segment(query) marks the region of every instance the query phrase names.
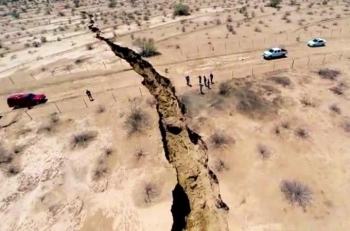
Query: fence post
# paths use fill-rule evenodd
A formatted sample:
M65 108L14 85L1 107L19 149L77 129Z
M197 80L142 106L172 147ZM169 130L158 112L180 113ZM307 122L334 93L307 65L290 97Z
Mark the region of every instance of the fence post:
M231 77L233 80L233 69L231 72Z
M225 44L225 52L226 50L226 42Z
M295 62L294 58L292 64L291 68L294 68L294 60Z
M309 66L310 58L310 56L307 64L307 66Z
M181 55L183 56L182 49L180 48Z
M197 53L199 53L199 49L197 45Z
M276 62L274 62L273 69L274 72L275 70Z
M328 54L325 54L322 64L326 63L325 62L326 56Z
M89 71L89 70L87 66L88 65L84 65L87 71Z
M341 34L342 30L342 28L340 28L340 30L339 34Z
M83 99L83 100L87 108L89 108L84 98Z
M13 84L14 86L15 84L11 77L9 77L10 80Z
M50 71L50 72L52 75L53 78L54 76L54 71Z
M106 70L106 66L104 61L103 64Z
M32 119L32 118L26 110L25 111L25 112L30 119L31 121Z
M251 72L253 78L254 75L254 70L253 72L254 67L252 67L252 74Z
M341 60L343 53L344 52L342 52L339 58L339 60Z
M59 109L56 103L54 103L56 107L60 114L62 114L61 110Z
M331 31L331 36L333 32L333 28Z
M31 77L35 80L36 80L32 73L30 73Z
M116 99L112 91L111 93L112 95L115 102L116 102Z

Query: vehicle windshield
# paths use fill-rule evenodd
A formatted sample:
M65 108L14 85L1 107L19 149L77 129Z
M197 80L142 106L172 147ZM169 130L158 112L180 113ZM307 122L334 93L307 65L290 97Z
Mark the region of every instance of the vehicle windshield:
M318 40L319 39L314 39L313 42L317 42Z
M274 52L274 50L273 49L269 49L269 52Z

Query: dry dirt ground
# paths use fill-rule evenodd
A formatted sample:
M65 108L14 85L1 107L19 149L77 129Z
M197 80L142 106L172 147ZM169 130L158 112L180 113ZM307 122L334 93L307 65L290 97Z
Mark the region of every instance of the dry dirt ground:
M47 2L20 1L1 6L0 32L0 112L3 117L0 121L0 231L29 230L77 230L81 231L104 230L171 230L173 221L171 212L172 192L176 183L176 174L165 158L158 123L156 108L150 95L141 84L141 78L131 70L129 65L115 56L106 45L98 41L87 30L88 19L81 18L80 11L94 12L103 35L113 37L118 44L135 48L132 41L139 37L153 38L161 55L148 59L159 72L170 78L176 87L177 93L186 106L189 125L203 136L209 147L210 166L218 175L222 197L229 208L229 230L265 231L330 230L344 231L350 228L350 173L348 167L350 163L350 90L349 1L283 1L280 8L266 7L267 1L183 1L191 8L191 16L172 17L174 1L118 1L115 7L107 7L114 1L79 1L77 8L73 1ZM48 103L29 109L13 110L7 107L6 99L9 94L18 92L45 93L49 99ZM267 62L261 58L264 48L284 45L289 52L288 58ZM211 90L204 88L204 95L199 94L198 75L209 76L211 71L214 75L214 83ZM313 37L327 38L327 46L319 48L308 48L305 43ZM90 102L85 95L86 88L92 92L96 101ZM191 75L192 88L186 86L184 75ZM141 117L141 123L132 126L132 115ZM320 72L323 67L333 71Z

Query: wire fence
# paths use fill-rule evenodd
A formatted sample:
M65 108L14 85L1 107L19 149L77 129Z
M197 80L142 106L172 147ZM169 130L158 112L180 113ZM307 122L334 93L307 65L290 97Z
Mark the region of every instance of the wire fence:
M87 96L76 96L55 101L50 101L45 104L32 108L31 110L27 109L18 110L2 109L3 121L6 117L11 118L15 114L21 113L31 120L54 113L65 114L65 113L81 111L85 109L97 108L97 106L106 106L115 104L128 97L132 98L136 96L145 97L150 97L150 94L146 91L139 87L130 86L121 91L117 89L109 89L105 91L97 92L93 93L94 101L90 101ZM231 76L226 76L220 79L226 80L230 78L237 78L249 76L260 76L266 74L273 74L282 71L287 71L293 69L297 69L301 67L308 68L315 68L320 66L324 66L325 63L333 63L345 58L350 59L350 53L341 52L339 53L334 53L296 59L282 59L260 65L256 65L249 67L245 66L239 68L239 66L231 67ZM184 80L183 86L185 86L185 82Z

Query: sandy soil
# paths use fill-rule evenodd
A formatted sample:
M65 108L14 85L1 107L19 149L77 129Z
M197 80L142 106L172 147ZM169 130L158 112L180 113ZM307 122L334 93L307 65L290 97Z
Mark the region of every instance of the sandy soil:
M350 205L349 139L350 132L349 69L349 3L345 1L297 1L295 6L284 0L280 9L264 6L269 1L241 1L234 0L225 2L185 1L192 11L190 16L172 18L172 1L149 1L132 6L130 1L118 3L116 8L109 8L106 1L98 2L80 1L80 8L73 8L74 2L51 3L52 12L48 16L43 2L40 12L30 1L18 20L8 15L1 18L0 51L0 129L0 231L31 230L77 230L81 231L100 230L171 230L173 220L171 212L172 192L176 183L176 173L165 157L158 125L158 116L151 96L141 84L141 77L131 70L129 65L114 55L105 44L98 41L86 29L88 21L78 13L82 10L96 13L98 25L103 29L103 34L114 38L116 43L138 49L132 42L139 37L153 38L161 55L147 58L159 72L170 78L176 88L178 95L188 107L188 124L202 135L209 146L210 166L218 175L222 199L229 207L229 230L265 231L328 230L346 231L350 225ZM7 95L17 92L45 93L49 100L46 104L29 109L11 110L6 104ZM295 181L308 188L304 207L287 199L280 187L287 181ZM139 107L146 116L147 123L140 133L129 136L127 122L131 112ZM289 51L287 58L273 61L262 60L262 53L266 48L282 45ZM198 75L209 76L211 71L215 76L211 91L205 87L203 96L199 94ZM308 48L305 43L313 37L327 38L327 46L319 48ZM334 79L324 78L318 74L321 67L340 71ZM90 139L74 147L74 138L85 133L92 135ZM16 3L1 7L1 13L7 13L20 8ZM86 88L92 92L96 101L90 102L85 95ZM191 75L192 88L185 86L184 75ZM214 139L218 134L224 141L216 145ZM222 87L229 86L228 94L222 94ZM39 47L32 46L35 41L42 43Z

